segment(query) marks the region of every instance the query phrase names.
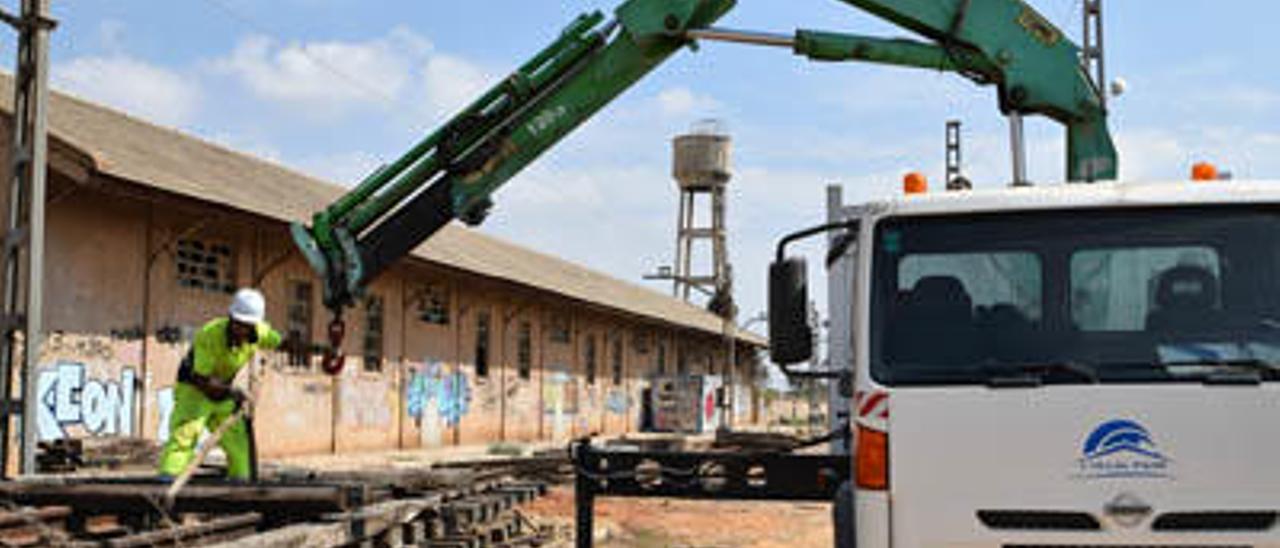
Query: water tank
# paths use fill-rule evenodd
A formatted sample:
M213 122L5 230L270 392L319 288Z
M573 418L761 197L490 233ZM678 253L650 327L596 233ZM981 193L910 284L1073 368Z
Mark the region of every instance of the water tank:
M673 141L673 175L682 190L708 190L726 184L730 178L730 162L731 140L718 121L708 120L695 125L693 131L688 134L677 136Z

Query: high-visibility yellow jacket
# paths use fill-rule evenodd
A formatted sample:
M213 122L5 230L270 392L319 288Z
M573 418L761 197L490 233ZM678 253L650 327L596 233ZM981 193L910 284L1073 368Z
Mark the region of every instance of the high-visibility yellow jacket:
M229 318L223 317L208 321L195 336L193 344L193 368L195 373L229 383L260 348L269 349L277 348L281 343L281 336L266 322L259 322L256 326L256 340L240 344L233 348L229 348L227 343Z

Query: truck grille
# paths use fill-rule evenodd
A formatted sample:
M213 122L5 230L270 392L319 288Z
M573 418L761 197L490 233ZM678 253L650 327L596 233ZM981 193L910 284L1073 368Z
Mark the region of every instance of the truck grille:
M1236 512L1177 512L1161 514L1152 524L1152 529L1159 531L1262 531L1271 529L1277 523L1277 513L1272 511L1238 511Z
M1072 531L1081 530L1093 531L1101 529L1100 523L1092 515L1083 512L1061 511L1001 510L979 510L976 515L982 523L991 529L1006 530L1068 530Z

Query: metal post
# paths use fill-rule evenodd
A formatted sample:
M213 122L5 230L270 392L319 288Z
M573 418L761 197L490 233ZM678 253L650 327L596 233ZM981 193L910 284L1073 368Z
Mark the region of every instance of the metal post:
M587 476L584 472L590 469L591 459L590 452L592 451L589 440L579 440L573 444L571 458L575 468L575 547L580 548L591 548L593 544L594 528L593 519L594 509L593 505L594 501L593 480Z
M809 303L810 315L810 322L813 334L813 351L810 358L810 371L818 371L820 366L821 332L821 318L815 303L812 299ZM805 428L805 436L812 436L814 428L814 417L816 410L816 391L820 388L817 379L810 378L806 380L805 392L807 405L807 414Z
M681 268L684 263L684 258L687 254L684 248L685 242L681 230L685 225L686 211L692 207L687 204L689 197L684 192L680 192L678 199L679 203L678 208L676 238L676 255L673 265L676 272L682 272L688 269ZM681 296L682 280L677 276L672 273L672 295L676 298L683 298L687 300L687 295Z
M24 403L23 422L23 474L34 474L37 437L37 370L40 350L43 340L42 302L43 290L47 161L48 31L37 26L31 39L30 53L34 71L32 94L34 98L32 128L32 158L28 174L31 186L30 219L31 238L29 245L27 304L27 322L23 388ZM36 18L43 18L48 9L48 0L25 0L24 7Z
M1022 113L1014 112L1008 115L1010 130L1010 140L1013 175L1012 187L1030 186L1026 171L1026 153Z
M855 260L843 256L828 266L828 319L830 323L826 351L831 370L845 372L851 379L854 374L854 345L852 338L854 288L852 281L856 278ZM827 431L833 431L851 421L852 409L851 395L841 389L840 383L832 383L827 388ZM845 212L842 186L833 183L826 188L827 223L834 223L850 220ZM832 454L850 454L847 438L836 437L829 445ZM850 234L833 231L828 234L828 254Z
M725 429L733 429L733 409L735 388L734 383L736 372L736 327L733 314L724 316L722 323L724 334L728 344L727 353L727 370L723 387L724 401L722 406L721 427Z
M0 19L19 30L14 84L10 198L4 245L4 309L0 321L4 326L3 347L0 351L0 374L3 378L5 412L0 427L3 448L1 468L8 472L11 415L14 410L11 386L16 342L19 332L23 340L22 387L22 427L20 473L35 474L36 422L37 399L36 394L37 365L42 338L42 299L47 161L46 154L48 35L55 23L47 18L48 0L22 0L21 12L17 17L0 11ZM26 280L20 274L24 265L26 269Z

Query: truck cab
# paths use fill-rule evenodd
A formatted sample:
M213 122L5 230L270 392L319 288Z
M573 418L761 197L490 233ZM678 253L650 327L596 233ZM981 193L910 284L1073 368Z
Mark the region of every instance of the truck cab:
M915 194L888 201L847 206L835 191L829 195L829 220L840 227L828 255L830 365L849 373L843 390L833 389L833 421L844 419L854 432L849 450L855 494L852 505L854 539L861 547L1172 546L1280 546L1280 285L1280 184L1273 182L1215 181L1154 184L1100 183ZM770 308L786 308L786 296L771 295Z

